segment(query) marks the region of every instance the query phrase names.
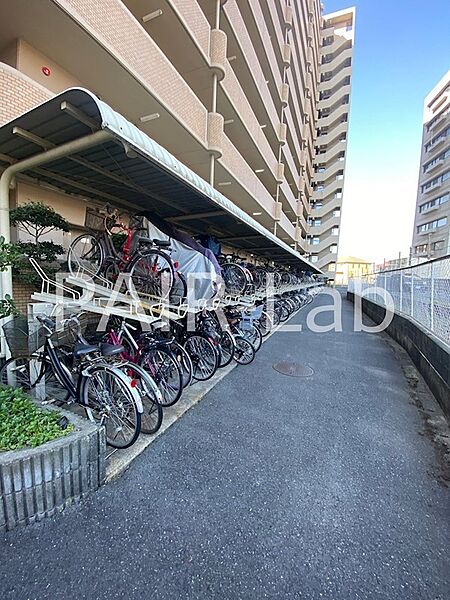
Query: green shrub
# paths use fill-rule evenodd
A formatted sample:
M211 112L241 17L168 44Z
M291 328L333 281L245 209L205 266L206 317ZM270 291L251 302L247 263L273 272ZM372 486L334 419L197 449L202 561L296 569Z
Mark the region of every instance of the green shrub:
M59 423L62 417L57 411L44 410L39 408L22 389L0 386L0 450L14 450L26 447L36 447L47 442L68 434L74 429L71 423L64 430Z
M57 231L70 232L70 224L52 208L39 202L29 202L10 211L10 217L11 225L16 226L20 232L26 233L31 241L20 241L9 245L9 251L14 254L14 260L10 261L13 266L13 277L15 281L36 285L40 284L41 280L29 262L28 257L33 257L41 266L50 279L54 279L55 273L59 271L61 267L58 258L65 253L64 247L49 240L43 240L42 237Z

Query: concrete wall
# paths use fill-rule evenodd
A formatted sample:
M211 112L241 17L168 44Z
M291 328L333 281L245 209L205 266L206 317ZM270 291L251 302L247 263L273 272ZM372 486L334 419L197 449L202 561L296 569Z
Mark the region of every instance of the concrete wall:
M404 316L395 313L393 319L386 332L406 350L441 406L448 420L450 421L450 348L431 333L426 330L418 323ZM385 308L363 298L362 303L363 312L369 316L376 324L381 323L385 315ZM354 294L347 291L347 298L354 303Z

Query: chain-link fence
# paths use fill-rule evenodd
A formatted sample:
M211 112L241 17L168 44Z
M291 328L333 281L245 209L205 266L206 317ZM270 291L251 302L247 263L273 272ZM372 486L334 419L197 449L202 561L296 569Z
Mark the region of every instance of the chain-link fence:
M445 256L419 265L375 273L349 280L348 291L364 297L380 305L386 305L386 293L390 293L395 312L409 316L431 331L439 338L450 345L450 256Z

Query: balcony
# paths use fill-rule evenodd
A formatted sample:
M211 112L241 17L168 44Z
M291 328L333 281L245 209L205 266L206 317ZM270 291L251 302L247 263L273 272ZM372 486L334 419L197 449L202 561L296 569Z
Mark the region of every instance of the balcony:
M226 76L220 83L221 92L218 97L218 109L227 119L231 119L235 122L227 126L226 130L231 138L247 161L256 168L263 168L268 172L263 178L267 186L272 184L266 176L270 173L275 179L278 160L253 110L252 106L246 96L235 73L227 59L225 65Z
M437 189L442 185L442 181L440 180L431 185L425 189L424 189L422 193L427 194Z
M349 122L345 121L324 134L317 137L316 146L326 146L328 145L342 134L347 133L348 129L348 123Z
M258 46L255 47L248 28L252 25L251 21L245 22L236 2L227 2L223 8L225 18L222 25L227 32L228 36L229 55L238 56L232 67L242 85L246 83L244 91L254 111L261 123L268 123L274 138L279 122L279 115L277 107L283 85L281 76L279 82L280 87L276 90L268 86L263 68L265 62L257 53Z
M329 71L333 71L346 60L352 58L353 51L352 48L348 48L334 56L329 62L321 63L319 70L320 73L328 72Z
M439 167L443 165L443 164L446 160L445 158L441 158L441 159L433 161L432 163L428 165L424 171L427 174L439 169Z

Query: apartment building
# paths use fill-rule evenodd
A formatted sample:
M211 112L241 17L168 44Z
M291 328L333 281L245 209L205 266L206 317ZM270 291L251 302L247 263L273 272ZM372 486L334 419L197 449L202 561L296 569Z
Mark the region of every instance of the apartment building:
M425 259L438 257L450 254L450 69L446 74L427 96L424 103L423 131L418 189L412 244L412 252L413 258Z
M321 33L320 72L316 150L311 209L309 220L308 251L311 261L333 278L336 268L344 185L349 119L355 15L354 8L324 15Z
M0 4L0 123L6 122L71 86L87 88L177 157L181 161L284 242L332 274L336 259L343 188L350 88L354 19L354 9L323 16L319 0L103 0L99 2L91 0L3 0ZM76 202L57 190L20 178L10 201L19 203L37 199L55 207L70 221L75 231L83 227L87 202ZM232 246L236 239L224 235L221 242Z

